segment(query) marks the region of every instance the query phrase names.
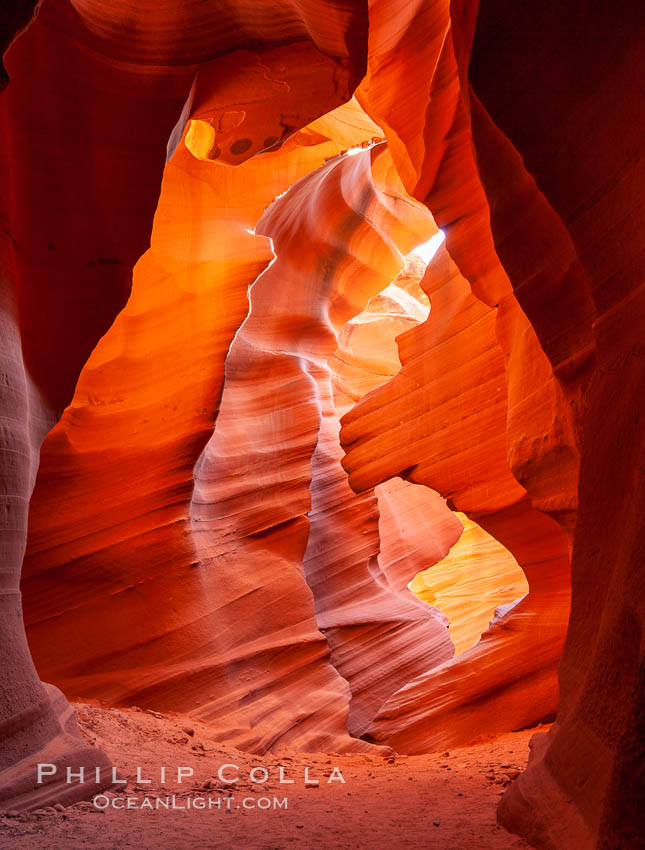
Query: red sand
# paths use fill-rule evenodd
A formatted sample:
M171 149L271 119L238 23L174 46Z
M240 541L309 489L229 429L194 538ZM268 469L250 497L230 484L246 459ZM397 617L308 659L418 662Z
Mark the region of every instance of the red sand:
M136 709L110 710L78 705L83 736L102 747L129 781L124 796L142 800L146 794L136 782L136 768L140 765L142 778L153 778L147 796L151 799L176 795L176 806L187 806L186 797L225 798L229 791L220 782L204 791L204 786L224 763L238 763L240 776L228 814L223 808L166 811L141 809L96 811L90 803L83 803L58 811L53 809L0 817L0 847L51 849L85 847L95 850L130 847L172 850L180 848L311 848L444 848L448 850L482 850L530 846L495 825L495 808L508 777L526 766L529 739L535 730L508 734L451 752L416 756L306 754L295 752L257 756L211 740L208 728L179 715L162 715ZM253 785L248 778L248 770L263 764L271 773L267 785ZM260 798L288 798L288 808L260 811L256 805ZM177 766L194 768L194 777L179 785L175 783ZM345 781L326 782L334 764L339 767ZM285 766L285 778L295 778L294 785L279 784L278 765ZM320 780L320 786L306 787L303 767L309 766L310 778ZM167 765L168 786L160 786L160 765ZM243 800L255 808L243 810Z

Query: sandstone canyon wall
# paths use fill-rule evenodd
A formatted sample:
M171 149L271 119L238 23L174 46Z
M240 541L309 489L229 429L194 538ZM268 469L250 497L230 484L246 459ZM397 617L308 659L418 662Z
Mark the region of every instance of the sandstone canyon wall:
M515 14L511 34L504 22L510 4L481 4L474 35L469 74L474 144L492 210L491 223L495 239L520 299L547 352L566 395L573 401L582 447L578 496L580 503L572 556L573 597L569 630L560 669L561 696L557 722L547 737L537 743L526 775L502 803L501 822L547 846L631 847L640 844L645 829L639 798L643 762L643 592L642 513L642 309L645 281L642 246L643 194L643 122L641 79L644 61L645 19L638 3L568 5L565 14L549 3L536 18ZM519 241L534 250L546 235L554 246L541 267L529 269L526 256L511 247ZM519 66L517 46L529 31L535 47L517 74L506 69ZM537 126L559 128L557 149L537 143ZM506 202L492 185L501 166L516 197ZM504 85L492 88L485 70L492 46ZM551 304L561 296L567 306L554 312ZM558 98L543 97L547 90L558 91Z
M119 0L44 0L35 19L5 53L2 172L3 528L0 665L0 798L24 807L65 796L59 787L35 796L28 775L35 759L105 764L100 752L80 748L70 708L58 690L41 685L26 645L18 585L32 488L23 588L25 616L39 673L71 695L192 712L247 748L359 749L382 744L415 754L558 716L549 734L536 737L528 770L501 800L500 822L544 848L632 848L639 840L638 790L642 781L642 514L643 130L642 91L645 21L637 2L519 5L503 0L371 0L367 3L262 2L251 13L237 2L140 4L133 16ZM489 574L482 557L471 568L502 593L508 559L522 567L528 586L513 583L480 641L455 656L446 616L405 589L414 576L465 564L461 523L481 540L493 538L505 553ZM415 277L404 257L439 226L446 243ZM458 650L478 636L468 606L456 600L453 617ZM14 3L6 43L27 20L27 4Z
M382 706L368 731L372 740L385 741L406 752L421 752L428 748L450 747L485 731L516 728L551 714L556 706L556 669L568 611L568 550L566 538L554 521L533 508L527 495L510 472L506 456L506 400L503 353L495 335L496 311L473 296L469 285L442 247L430 264L423 282L432 306L427 321L398 338L403 368L395 377L361 401L344 416L342 436L348 454L344 462L352 485L358 490L398 474L435 489L492 534L514 555L528 577L530 593L500 619L472 650L407 684Z
M643 16L636 4L569 4L563 16L560 4L546 3L536 10L507 3L453 4L444 47L453 33L464 112L469 118L477 168L489 206L493 243L558 383L552 383L543 360L532 363L533 381L519 382L522 361L515 357L536 344L512 300L499 298L500 340L506 351L509 400L508 458L516 478L525 486L534 505L554 516L564 529L575 530L573 550L573 607L560 674L562 691L557 722L549 735L536 743L529 771L501 802L501 821L543 847L636 847L644 834L636 784L643 761L641 656L642 604L623 597L625 587L635 601L641 592L643 565L638 539L638 480L627 471L632 461L638 469L641 438L639 424L640 316L643 270L638 232L642 218L642 113L638 82L642 75ZM533 404L538 416L528 417L529 389L542 384L552 403ZM439 225L445 226L443 197L426 197ZM462 264L475 294L486 298L486 287ZM461 263L460 244L446 235L453 260ZM423 131L433 129L431 98ZM446 77L434 74L443 96L447 92ZM454 162L447 162L443 178L455 175ZM406 183L418 197L427 187Z
M2 795L16 805L35 805L48 795L33 796L33 763L39 759L91 764L106 760L96 751L86 751L74 734L74 721L60 694L39 684L25 641L18 584L26 531L27 507L37 470L39 445L70 399L81 367L128 297L133 266L148 246L168 142L190 94L198 63L209 65L215 57L256 43L259 36L269 44L283 42L285 30L292 41L306 40L319 58L316 67L321 88L330 92L319 114L347 99L362 73L364 54L359 36L365 22L360 10L343 7L322 16L310 7L301 14L289 4L271 4L266 13L249 20L233 5L218 9L194 3L160 9L145 3L134 20L121 4L69 3L64 0L44 0L32 22L7 51L4 63L11 81L2 94L3 322L5 439L2 450L4 476L2 622ZM298 104L293 102L284 139L313 118L309 105L298 116ZM243 320L247 279L228 295ZM54 800L86 794L85 788L50 788ZM270 251L256 239L255 272L270 259ZM193 439L201 410L193 412L189 439ZM302 45L297 45L291 65L301 65ZM246 127L237 114L234 122L243 139ZM199 181L193 202L199 206ZM192 195L184 182L186 200Z
M4 62L12 81L2 92L2 210L3 410L2 627L1 652L2 796L21 800L33 790L32 758L88 763L105 762L98 752L84 752L62 695L40 684L25 641L18 584L26 534L27 508L37 469L39 445L69 399L78 373L98 338L127 299L129 268L145 248L165 154L166 140L185 96L188 72L176 69L148 73L83 51L73 10L49 3L7 53ZM54 798L69 798L80 792L58 787L51 792ZM101 131L101 115L112 116Z
M292 679L306 666L324 666L325 644L312 626L305 583L296 592L279 639L270 642L270 599L246 599L249 583L263 584L247 559L248 573L232 558L230 573L224 572L225 558L213 568L200 568L204 553L202 516L190 522L193 486L199 494L201 472L192 473L212 429L223 393L225 360L249 309L247 290L273 259L270 241L251 232L265 206L303 174L339 149L313 129L304 146L294 145L231 169L194 157L182 143L167 166L150 249L135 268L131 301L96 349L81 378L74 401L44 448L38 489L34 495L31 528L25 588L32 646L51 676L69 692L185 711L194 709L210 719L254 699L226 685L237 666L241 681L264 669L267 659L289 646L289 626L294 652ZM263 733L237 733L247 747L281 736L302 718L272 724L267 719ZM67 599L55 601L49 592L53 574L65 575L74 572ZM46 511L53 488L65 502L71 523ZM366 120L356 129L342 121L338 123L356 142L375 130ZM64 656L54 648L72 632L79 640ZM275 678L279 682L291 667L277 660ZM295 705L294 699L268 695L271 703ZM286 577L282 588L273 580L279 600L288 596ZM245 631L244 606L251 605L245 617L260 619ZM311 644L311 657L296 650L300 642ZM52 605L62 614L51 624ZM61 468L73 473L63 484ZM105 633L106 622L114 624L113 633ZM263 691L259 680L251 693ZM171 607L161 602L175 597Z

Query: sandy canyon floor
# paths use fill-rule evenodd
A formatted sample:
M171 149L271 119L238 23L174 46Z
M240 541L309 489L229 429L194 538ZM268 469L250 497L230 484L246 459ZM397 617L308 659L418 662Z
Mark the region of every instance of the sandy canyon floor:
M128 782L123 791L99 799L102 811L89 802L28 813L0 815L0 847L58 850L65 848L179 850L186 848L243 848L247 850L280 850L293 847L339 850L346 848L435 848L445 850L480 850L529 846L495 825L495 807L504 788L526 764L529 739L536 730L508 734L445 753L420 756L304 754L295 752L263 756L251 755L209 739L209 728L179 715L162 715L138 709L108 710L79 703L79 718L84 735L107 752ZM248 776L251 769L262 766L269 771L269 781L255 785ZM223 768L224 779L239 776L239 782L227 785L217 779L218 768L227 764L237 766ZM192 768L195 773L177 785L177 767ZM336 765L344 780L328 781ZM293 784L280 783L279 766L284 766L283 779L294 779ZM161 785L161 765L166 765L166 785ZM113 808L130 799L132 808ZM191 808L202 799L208 808ZM253 778L263 780L264 772L260 769ZM137 766L141 777L151 783L137 782Z

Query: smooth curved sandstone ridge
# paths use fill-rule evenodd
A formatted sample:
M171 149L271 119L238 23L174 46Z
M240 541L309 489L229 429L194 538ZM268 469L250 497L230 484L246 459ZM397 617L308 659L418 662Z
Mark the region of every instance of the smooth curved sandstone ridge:
M235 13L226 31L218 14L219 41L205 45L203 27L189 27L183 45L173 48L177 30L167 22L180 23L178 8L141 6L134 15L126 4L70 3L60 0L43 0L36 17L5 53L4 62L11 82L1 94L3 154L0 170L2 217L3 348L6 437L1 459L6 492L2 526L3 543L1 644L3 697L0 703L0 722L8 724L0 752L2 769L32 748L34 757L55 741L63 764L66 756L61 724L69 726L64 700L50 699L37 677L25 639L18 583L26 536L27 508L37 469L40 444L71 398L81 368L128 298L133 265L147 249L169 141L188 99L197 64L263 36L284 43L284 23L296 39L309 36L346 80L335 96L339 106L363 73L365 54L360 38L365 25L362 10L345 8L323 17L315 6L300 10L286 3L277 17L275 3L250 26L241 27ZM266 242L244 233L250 252L239 238L235 246L254 269L228 297L233 332L245 315L245 288L272 256ZM185 484L180 472L150 497L163 513L162 529L172 526L177 494ZM113 520L121 524L134 506L135 536L149 528L137 501L146 485L146 469ZM253 223L267 202L306 170L306 155L293 172L279 171L266 199L257 198ZM160 266L186 277L197 257L177 255L171 238ZM199 418L208 413L208 404L192 409L186 401L187 440L206 441ZM184 209L200 205L202 182L185 177L178 190ZM120 493L121 484L115 468L104 455L99 464ZM151 453L164 442L159 420L151 429ZM106 588L98 582L90 593L86 581L71 585L83 598ZM22 15L9 20L8 42L28 19ZM298 103L293 103L291 127L300 128L313 116L298 116ZM123 563L112 580L120 588L131 586ZM91 502L99 515L110 507L86 491L83 500ZM6 801L21 782L4 774ZM66 540L84 532L73 523L58 536ZM80 756L72 740L68 746L71 767ZM158 312L151 322L161 334L165 325ZM172 398L161 401L162 409L175 412ZM122 403L113 389L108 393L111 405ZM168 342L181 338L182 330L175 327ZM321 62L318 68L326 78L331 66ZM315 164L339 149L333 144ZM99 752L81 757L106 760ZM295 65L302 51L299 45L292 58ZM27 798L21 798L21 808L33 805ZM90 394L88 405L103 400ZM108 628L119 629L119 616ZM180 14L196 13L184 5Z
M514 557L527 576L530 591L475 648L437 669L426 672L383 705L367 731L370 739L389 742L406 752L462 744L491 729L518 728L553 714L557 701L556 670L568 613L568 549L566 537L549 517L533 508L526 493L512 475L507 462L506 441L507 408L503 353L495 335L497 311L474 297L443 245L429 264L422 283L432 306L427 320L398 338L403 369L344 415L341 438L348 453L344 461L352 486L358 491L396 475L429 486L498 540ZM524 699L518 678L526 683Z
M235 581L229 581L230 601L221 591L223 580L216 570L199 567L202 556L189 519L194 470L217 416L224 383L224 364L234 339L249 310L247 292L274 257L270 241L251 232L266 204L339 149L336 144L317 135L318 144L292 145L232 169L197 159L181 144L166 167L150 248L135 268L132 297L95 350L79 380L75 398L43 447L39 481L32 503L29 548L25 564L25 607L32 648L42 671L72 695L100 696L112 702L188 711L199 705L204 716L222 718L221 703L244 705L248 698L229 683L232 670L243 662L225 654L228 615L235 613ZM260 620L234 639L249 668L263 669L260 652L267 658L289 644L288 625L271 645ZM247 712L233 722L233 732L246 746L263 747L298 723L300 713L251 732ZM292 679L308 664L324 680L326 645L310 622L302 634L310 648L296 654ZM307 588L301 580L297 589L296 624L306 621ZM370 138L374 126L355 121L354 141ZM278 683L289 671L277 660L274 676ZM66 510L52 514L46 507L54 497ZM52 583L69 588L63 598L52 593ZM343 133L347 133L347 107L338 118ZM278 706L282 698L278 688L267 700ZM159 605L179 593L171 609ZM301 635L294 631L290 641L297 645Z
M418 573L443 560L460 538L464 526L457 513L447 507L446 500L429 487L414 484L402 478L394 477L374 488L378 499L380 536L381 541L378 559L379 566L389 585L400 591L407 590L410 583Z
M500 801L499 822L546 850L613 850L642 844L643 590L643 325L645 321L643 110L645 19L637 1L520 4L505 0L258 0L164 0L7 0L0 16L0 475L0 807L27 809L86 796L88 788L35 784L34 763L110 768L105 755L81 742L67 696L193 712L221 736L250 749L366 750L381 744L410 754L449 747L558 716L549 732L535 737L528 768ZM446 239L425 269L413 254L439 227ZM489 613L466 598L476 587L497 610L474 646ZM422 584L430 606L407 589Z
M352 702L337 700L340 715L337 727L360 732L383 699L411 672L453 654L445 626L420 607L396 598L373 581L369 567L378 552L378 520L374 497L356 498L349 488L341 466L330 371L326 363L337 346L336 329L362 308L369 297L384 288L403 265L394 239L408 251L435 229L422 207L404 198L385 151L375 148L355 156L336 159L292 187L261 219L256 231L270 235L277 259L252 287L250 314L238 333L227 358L224 394L214 433L197 466L191 513L196 548L203 566L224 576L238 569L233 554L251 567L255 590L245 628L262 629L268 646L287 641L296 658L302 631L309 621L310 637L332 651L326 668L335 674L336 688L349 682ZM310 715L295 730L300 747L323 732L303 670L296 681L285 681L281 709L307 705ZM392 646L392 671L375 664L374 653L378 645ZM278 665L266 669L265 687L274 702ZM289 741L294 720L287 718L273 726ZM262 700L247 697L244 708L250 715L262 709ZM258 674L252 668L239 674L242 682L252 681ZM309 596L297 606L290 593ZM361 289L347 287L352 279L361 279ZM336 240L343 227L344 245Z

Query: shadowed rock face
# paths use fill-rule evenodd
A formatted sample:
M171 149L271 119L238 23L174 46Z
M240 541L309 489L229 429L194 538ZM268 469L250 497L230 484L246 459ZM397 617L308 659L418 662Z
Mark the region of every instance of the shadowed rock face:
M266 239L246 232L261 210L251 202L266 164L255 159L232 170L193 158L182 145L168 165L149 252L136 267L131 301L96 349L80 379L74 401L44 447L38 488L35 494L24 586L31 642L42 671L71 694L87 693L117 702L195 712L245 747L260 750L296 743L302 748L366 748L364 743L348 738L346 716L351 709L350 729L362 731L382 700L407 680L453 654L445 621L406 593L400 597L373 579L370 566L380 551L375 497L353 495L341 466L329 360L337 346L335 330L392 280L403 264L395 243L406 253L435 230L427 210L405 197L384 146L334 160L301 180L262 217L256 231L273 235L274 263L258 276L258 266L268 247ZM318 144L270 154L273 173L292 182L307 164L317 165L333 147L314 127L307 131ZM326 123L359 141L379 131L350 104ZM187 170L208 181L191 216L177 202L177 190L187 178ZM53 621L52 576L71 574L75 575L64 600L65 613ZM252 283L249 318L233 311L236 267L245 311L247 287ZM67 506L64 522L46 510L54 487ZM204 426L212 430L213 404L218 412L214 432L203 452L198 439ZM231 250L228 267L221 249L211 259L212 238ZM204 235L202 263L197 261L197 215ZM388 676L373 655L388 646ZM264 185L266 205L280 185ZM302 245L295 262L288 253L292 244ZM241 221L231 219L231 204L237 203ZM159 610L165 598L175 598L172 609ZM81 498L87 491L101 494L94 501ZM72 473L60 489L62 468ZM119 626L107 637L105 622ZM250 206L240 207L247 187ZM347 285L360 275L361 288Z
M86 751L75 733L70 708L58 694L39 683L25 640L18 587L27 526L27 507L37 470L40 444L70 398L78 374L96 342L126 301L132 265L147 245L164 160L166 141L191 79L187 69L149 70L111 63L107 57L83 50L81 25L66 4L43 3L36 19L4 56L11 82L2 93L2 239L0 243L3 324L2 343L2 563L0 575L1 636L0 641L1 794L7 807L33 805L49 798L66 800L86 790L62 786L33 795L33 760L90 765L107 761L98 751Z
M34 762L108 766L104 755L81 744L71 709L59 691L40 682L26 642L18 582L32 506L23 581L25 619L39 674L72 695L192 712L245 748L361 749L381 743L409 753L452 746L559 714L551 732L536 739L528 770L501 800L500 822L543 848L637 847L640 827L636 790L642 781L643 486L643 252L644 24L638 3L541 3L539 10L502 0L373 0L368 4L306 2L208 3L125 4L119 0L44 0L35 19L5 52L0 177L2 559L0 578L0 806L28 808L86 793L82 786L34 785ZM454 658L445 617L404 590L414 575L446 557L461 532L452 508L501 543L523 570L530 590L514 607L500 609L480 641ZM404 257L440 226L447 239L423 273L405 283ZM28 22L31 4L9 3L2 21L4 45ZM377 143L355 157L340 152Z
M476 735L521 726L553 713L557 704L556 669L568 615L568 549L566 537L553 520L533 508L530 499L509 470L506 448L507 403L503 354L496 336L496 311L472 295L471 289L442 246L430 263L422 283L432 306L427 320L398 338L403 367L396 376L359 402L344 416L341 437L348 453L344 461L352 486L360 489L399 474L449 497L452 505L469 516L504 545L523 568L529 583L529 594L497 621L475 648L408 683L382 706L368 730L370 738L410 753L457 745ZM518 678L522 678L523 699L517 696Z
M563 16L555 4L545 4L536 19L515 8L509 20L510 3L482 4L474 35L470 71L473 136L483 182L491 202L493 234L519 297L574 408L582 447L578 496L580 504L572 555L573 597L569 631L560 669L561 698L557 722L547 737L536 744L527 775L504 799L500 814L504 824L547 846L637 847L644 832L635 783L642 782L643 746L643 632L642 469L642 337L645 269L640 231L644 202L642 93L638 81L643 76L645 23L638 4L627 2L616 8L602 2L582 17L582 3L569 4ZM526 261L545 235L559 251L547 254L537 276ZM557 154L535 138L539 127L558 127ZM492 88L487 70L494 54L502 85ZM500 194L498 172L506 171L509 201ZM529 34L534 47L528 56L517 49ZM552 310L560 292L568 307ZM557 91L559 96L543 98L544 91ZM526 255L512 249L522 241ZM526 241L528 224L534 236Z
M37 471L40 443L70 400L81 368L128 298L133 266L148 247L169 138L189 96L197 65L243 45L248 49L260 37L279 42L305 38L319 30L321 41L311 36L312 51L324 50L328 61L318 63L320 86L336 91L336 106L348 98L363 69L360 12L345 8L321 21L321 16L286 5L278 17L274 3L244 28L233 14L227 28L221 28L222 16L210 22L220 35L204 53L206 22L199 26L193 8L181 7L192 23L179 28L188 38L175 46L174 27L182 24L181 16L147 3L139 7L139 21L124 4L81 4L44 0L35 19L4 55L11 82L2 93L3 156L0 175L2 201L3 415L3 540L0 722L2 726L0 785L5 806L34 807L43 800L33 793L33 761L106 762L98 751L85 752L74 735L67 705L39 682L25 641L18 585L25 542L28 503ZM223 328L212 344L215 354L225 350L246 313L246 289L271 257L267 244L244 233L235 245L229 233L224 236L232 252L238 254L236 280L229 292ZM196 454L207 438L201 417L211 415L219 392L214 381L207 387L211 401L196 408L186 399L185 451L197 443ZM196 237L190 257L176 252L172 239L166 240L161 258L152 259L170 290L169 272L185 276L200 259ZM198 177L180 174L178 193L186 206L208 206L208 191ZM146 483L141 475L116 521L146 525L137 498ZM173 469L167 490L157 502L168 506L158 536L172 521L181 478ZM302 166L279 178L277 189L258 199L248 225L252 227L266 203L303 173ZM291 132L312 120L311 108L301 117L295 102L288 118ZM146 449L152 452L163 442L163 420L157 420ZM119 626L118 620L103 624L104 653L114 651L110 636ZM88 583L69 576L70 584L87 597ZM189 233L196 235L198 213L184 218ZM126 561L118 564L112 582L122 582ZM176 344L183 331L175 326L165 341ZM142 454L132 468L142 470L150 456ZM258 246L246 256L242 238ZM51 794L69 800L67 789L57 788ZM320 115L333 105L333 94L320 107ZM132 604L125 604L120 617L132 615ZM117 475L107 476L118 490L122 485ZM180 154L200 165L183 146ZM82 502L101 499L86 492ZM96 393L87 400L90 406L101 396ZM15 32L23 19L14 20L11 29ZM181 309L190 310L188 296ZM66 604L60 596L54 607ZM293 58L303 55L299 45Z

